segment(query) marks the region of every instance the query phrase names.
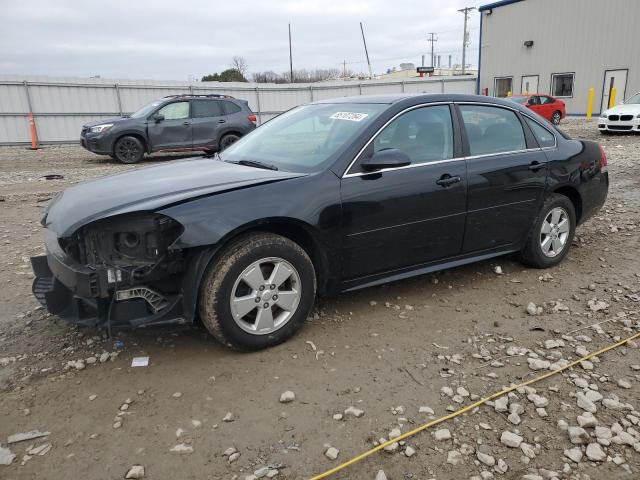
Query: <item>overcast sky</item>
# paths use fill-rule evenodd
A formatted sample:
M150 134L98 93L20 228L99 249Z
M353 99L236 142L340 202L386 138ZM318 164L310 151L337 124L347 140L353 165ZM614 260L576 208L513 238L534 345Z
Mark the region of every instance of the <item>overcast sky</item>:
M367 70L359 25L363 21L369 53L375 74L404 62L420 63L421 54L427 54L425 64L430 65L427 32L438 32L435 53L442 55L442 65L446 66L449 53L453 56L453 63L461 61L463 16L457 9L491 2L472 0L328 0L306 1L235 0L231 1L209 0L117 0L95 1L46 0L0 0L2 24L0 31L0 74L37 74L41 75L116 78L185 80L228 68L233 55L246 58L250 72L269 70L283 72L289 69L287 23L292 26L294 68L341 68L344 60L351 71L362 72ZM471 13L468 63L477 64L479 25L479 14L475 11Z

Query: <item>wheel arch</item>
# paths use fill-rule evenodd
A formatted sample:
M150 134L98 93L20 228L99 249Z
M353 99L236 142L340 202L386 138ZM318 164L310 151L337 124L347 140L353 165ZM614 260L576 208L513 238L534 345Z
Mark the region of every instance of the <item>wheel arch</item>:
M300 245L310 258L316 274L317 288L318 293L322 295L332 290L333 285L330 284L330 261L326 250L313 227L297 219L282 217L276 217L257 220L237 227L223 236L214 244L204 247L207 252L202 258L201 262L207 263L203 268L197 268L203 273L209 265L218 260L226 247L237 241L241 241L242 237L256 233L271 233L282 236ZM202 280L202 275L197 275L195 286L199 291Z
M583 207L583 203L581 195L577 188L573 186L569 185L563 185L557 187L553 189L550 193L560 194L568 198L572 203L574 207L576 215L576 225L580 224L582 217Z
M111 146L111 151L115 156L115 147L118 141L124 137L129 136L134 137L141 141L145 152L150 154L150 147L148 141L142 133L134 131L126 131L117 134L114 139Z

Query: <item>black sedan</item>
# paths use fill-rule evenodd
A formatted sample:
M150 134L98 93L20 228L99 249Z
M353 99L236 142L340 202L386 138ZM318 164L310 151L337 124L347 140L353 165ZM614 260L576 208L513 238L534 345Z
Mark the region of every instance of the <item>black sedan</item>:
M215 157L186 160L141 169L76 185L59 194L47 207L42 222L46 229L47 255L31 259L37 277L32 291L50 312L75 323L105 327L189 323L199 318L215 338L236 349L253 350L271 346L289 338L305 321L317 295L357 289L516 252L526 264L541 268L557 265L569 251L576 226L594 214L604 204L609 187L605 153L595 142L572 140L536 114L512 102L467 95L398 95L345 98L299 106L268 122Z

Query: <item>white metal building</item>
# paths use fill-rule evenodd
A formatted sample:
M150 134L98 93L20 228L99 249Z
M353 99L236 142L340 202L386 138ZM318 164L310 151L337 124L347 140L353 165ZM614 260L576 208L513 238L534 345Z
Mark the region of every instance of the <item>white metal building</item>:
M589 88L594 88L593 113L597 114L608 106L610 91L615 86L615 104L640 91L640 43L638 39L640 28L640 0L504 0L479 7L481 19L478 93L501 97L511 93L544 93L564 100L569 114L582 115L586 114Z

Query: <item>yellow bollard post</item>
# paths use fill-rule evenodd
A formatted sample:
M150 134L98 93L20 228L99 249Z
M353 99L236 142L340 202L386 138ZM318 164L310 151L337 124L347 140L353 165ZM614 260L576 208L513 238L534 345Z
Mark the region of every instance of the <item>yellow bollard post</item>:
M512 96L512 92L510 91L507 92L507 97L511 97Z
M609 108L611 108L615 105L616 89L615 87L612 87L610 91L609 104Z
M528 95L528 91L525 90L523 93L523 95Z
M587 115L587 119L591 119L593 110L593 103L595 90L592 86L588 91L588 96Z

